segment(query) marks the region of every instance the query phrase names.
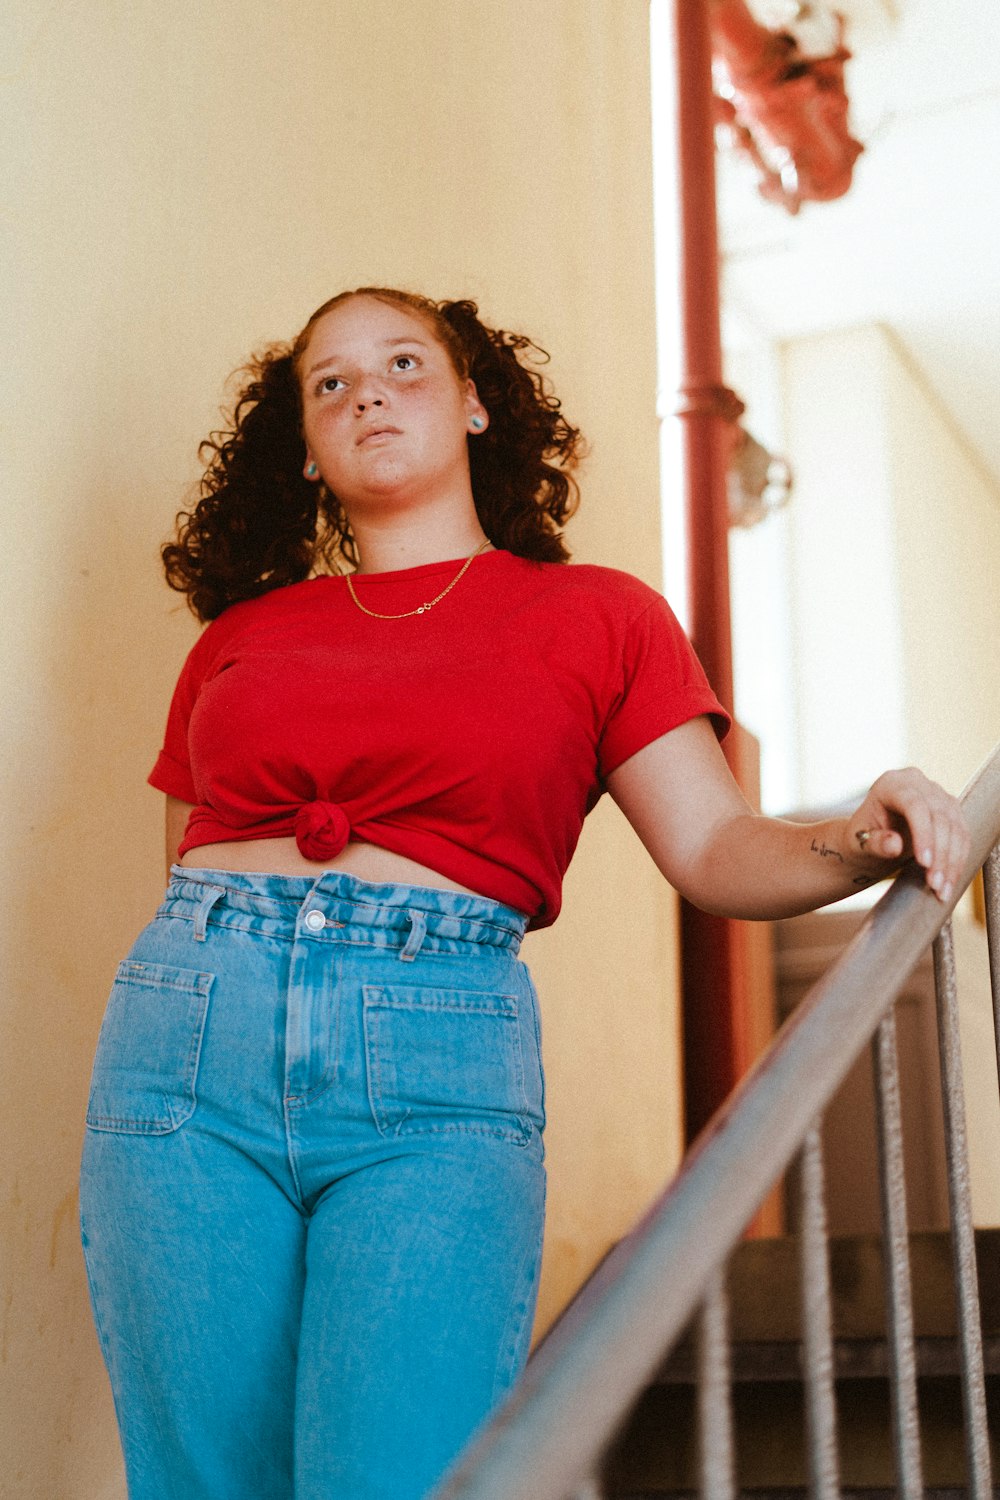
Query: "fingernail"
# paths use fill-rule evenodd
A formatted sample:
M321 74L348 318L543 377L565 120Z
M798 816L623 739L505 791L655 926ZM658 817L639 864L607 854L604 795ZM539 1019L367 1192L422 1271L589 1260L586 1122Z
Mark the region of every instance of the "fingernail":
M941 902L947 903L950 899L952 891L952 886L950 882L945 884L940 893Z
M942 885L943 877L941 871L935 871L928 876L928 882L934 890L939 891Z
M932 852L929 848L925 848L922 854L921 861L925 866L929 866L932 858Z

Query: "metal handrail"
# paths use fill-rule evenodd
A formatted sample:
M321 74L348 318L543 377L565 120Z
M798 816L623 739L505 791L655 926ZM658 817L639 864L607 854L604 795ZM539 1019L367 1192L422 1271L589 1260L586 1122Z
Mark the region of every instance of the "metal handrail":
M634 1229L615 1246L536 1350L518 1386L435 1493L435 1500L559 1500L584 1491L602 1455L626 1415L697 1310L765 1197L799 1150L916 965L1000 837L1000 747L967 785L961 799L973 842L969 859L952 901L944 907L926 887L919 870L905 869L866 918L843 954L812 989L750 1073L698 1138L677 1176Z

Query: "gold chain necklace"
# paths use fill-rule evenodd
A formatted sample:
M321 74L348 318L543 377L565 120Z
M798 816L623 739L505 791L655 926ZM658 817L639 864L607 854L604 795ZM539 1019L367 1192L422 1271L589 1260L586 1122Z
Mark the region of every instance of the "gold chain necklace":
M415 609L398 614L385 614L368 609L358 598L353 585L352 574L346 574L347 587L354 602L363 613L372 617L382 619L399 619L425 613L440 601L454 588L476 557L491 545L488 538L471 556L467 558L457 574L435 598L422 604Z

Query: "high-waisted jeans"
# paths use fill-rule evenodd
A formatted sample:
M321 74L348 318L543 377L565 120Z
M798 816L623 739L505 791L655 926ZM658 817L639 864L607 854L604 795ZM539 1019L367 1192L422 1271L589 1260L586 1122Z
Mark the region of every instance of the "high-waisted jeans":
M543 1082L536 994L518 950L526 919L488 899L327 873L315 879L175 868L164 903L119 968L101 1028L91 1086L81 1172L81 1227L95 1321L111 1381L132 1500L412 1500L425 1496L514 1381L526 1359L538 1279L545 1195Z

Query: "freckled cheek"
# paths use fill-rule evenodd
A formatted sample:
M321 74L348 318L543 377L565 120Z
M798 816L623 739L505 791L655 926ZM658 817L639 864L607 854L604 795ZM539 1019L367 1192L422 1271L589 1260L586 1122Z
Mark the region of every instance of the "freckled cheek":
M303 430L306 443L318 454L323 451L336 457L339 453L348 451L351 445L346 423L338 419L336 412L329 411L304 418Z
M395 409L429 428L445 429L456 424L460 426L464 424L464 411L460 404L451 400L438 389L428 386L410 386L403 400L397 402Z

